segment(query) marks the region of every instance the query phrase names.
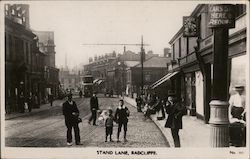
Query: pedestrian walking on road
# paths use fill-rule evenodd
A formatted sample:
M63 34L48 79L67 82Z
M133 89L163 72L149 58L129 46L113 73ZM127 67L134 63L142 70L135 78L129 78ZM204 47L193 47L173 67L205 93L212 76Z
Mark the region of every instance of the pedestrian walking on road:
M112 138L113 128L114 116L112 114L113 112L110 108L108 111L109 114L105 121L106 135L105 142L107 142L108 135L109 137L110 135L110 142L113 142Z
M75 102L75 101L72 100L72 94L70 94L68 95L68 99L67 101L63 103L63 114L65 118L65 122L67 129L67 145L70 146L73 144L72 141L72 128L74 129L75 139L76 146L77 145L82 145L82 143L80 141L80 136L78 122L79 124L79 111Z
M99 109L98 100L97 95L96 97L96 92L94 92L92 97L90 99L90 107L92 115L91 116L89 119L88 123L90 124L90 123L93 119L93 125L96 125L96 120L97 110Z
M51 106L53 106L53 102L54 98L53 94L49 94L48 99L50 103Z
M138 95L136 99L137 111L138 112L142 112L141 108L142 104L142 99L140 95Z
M185 108L177 101L176 96L174 92L170 92L172 93L169 93L168 102L167 100L166 106L165 108L168 115L167 121L166 122L165 127L170 128L171 128L171 131L174 142L175 147L180 147L179 129L182 129L182 117L185 113Z
M24 113L25 111L24 104L25 106L25 98L23 92L21 92L18 99L18 105L20 113Z
M79 97L82 98L83 92L82 94L82 90L80 90L79 93Z
M124 141L125 143L127 141L126 137L127 129L128 118L130 113L127 107L125 106L124 105L124 101L122 99L119 101L119 105L117 109L116 108L115 116L115 120L118 124L117 140L117 142L120 142L119 137L122 127L123 125L124 133Z
M27 96L27 99L28 109L30 113L32 110L32 105L33 107L32 102L32 95L30 91Z

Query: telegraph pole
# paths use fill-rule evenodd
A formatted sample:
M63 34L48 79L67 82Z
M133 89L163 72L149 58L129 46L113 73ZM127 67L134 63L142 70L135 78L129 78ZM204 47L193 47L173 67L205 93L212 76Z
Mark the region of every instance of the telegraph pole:
M144 71L143 64L143 63L145 59L145 51L143 47L144 46L143 41L143 35L141 38L141 54L140 52L141 56L141 95L144 95L144 76L143 69Z

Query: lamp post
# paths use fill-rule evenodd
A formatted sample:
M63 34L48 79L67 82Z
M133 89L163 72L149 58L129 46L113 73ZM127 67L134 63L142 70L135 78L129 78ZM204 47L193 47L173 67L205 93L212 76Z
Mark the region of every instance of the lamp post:
M228 99L228 66L227 62L228 58L228 52L229 32L229 28L234 28L235 24L234 11L234 5L228 4L213 4L208 6L208 14L210 18L209 23L209 27L213 29L214 42L213 43L213 87L212 92L213 96L212 99L213 99L210 103L211 110L209 123L211 127L210 134L210 147L229 147L229 130L228 107L229 105L227 101Z

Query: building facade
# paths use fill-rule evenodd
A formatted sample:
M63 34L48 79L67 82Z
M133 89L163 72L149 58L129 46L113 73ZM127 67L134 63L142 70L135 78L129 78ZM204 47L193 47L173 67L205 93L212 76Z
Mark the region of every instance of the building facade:
M84 75L91 75L93 76L95 91L101 92L105 93L109 83L108 76L108 70L111 63L116 59L117 55L116 51L112 53L109 53L102 56L95 56L94 59L92 58L89 59L89 64L85 65L84 66Z
M207 124L210 117L210 107L209 102L211 101L212 95L211 91L213 86L212 82L213 76L213 38L214 40L213 30L208 27L209 18L208 13L208 4L200 4L195 9L190 16L198 19L199 33L198 37L183 37L183 26L173 37L169 43L172 49L172 61L169 65L169 71L172 72L179 71L179 77L174 79L172 88L174 88L178 95L183 100L191 115L196 115L197 117L203 119ZM242 85L246 86L246 15L246 5L242 4L235 5L236 11L235 28L229 30L229 46L228 61L224 61L227 63L229 70L229 81L226 81L229 89L228 97L233 93L232 88L236 85ZM199 45L198 50L194 50Z
M41 51L39 47L39 37L30 29L29 18L29 5L21 4L4 4L5 18L5 99L5 107L6 113L10 113L15 112L22 111L22 107L19 103L21 96L24 96L26 102L27 101L27 97L32 96L33 107L39 107L39 105L46 102L46 98L45 89L47 88L47 84L50 79L54 81L58 80L58 70L54 67L50 68L54 71L47 71L46 67L46 60L51 58L45 52Z
M170 57L162 57L156 56L152 56L150 57L145 59L145 61L143 63L143 86L144 94L148 94L149 93L150 85L157 81L159 79L163 77L167 72L167 63L169 63L171 59ZM132 97L136 97L136 95L141 93L142 83L142 67L141 63L139 63L131 67L127 68L126 73L127 78L126 81L126 92Z
M37 36L30 30L29 19L29 6L22 4L15 4L13 5L9 4L5 4L5 52L5 94L6 102L5 106L6 110L6 113L17 112L21 109L18 103L20 95L22 94L26 97L30 95L35 93L35 86L43 81L43 70L42 66L44 61L44 54L39 51L37 44ZM38 78L40 80L34 80Z
M55 98L56 97L58 96L59 88L59 70L55 65L55 53L56 55L55 49L54 36L54 32L52 31L34 31L38 38L38 45L40 52L44 53L46 55L44 58L44 72L45 86L43 94L44 97L45 95L45 101L49 100L47 98L49 94L53 94Z

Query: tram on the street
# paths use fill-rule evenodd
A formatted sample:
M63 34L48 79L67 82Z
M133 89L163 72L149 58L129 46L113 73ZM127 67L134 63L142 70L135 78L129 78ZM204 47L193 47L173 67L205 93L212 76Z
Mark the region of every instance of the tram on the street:
M84 97L91 97L93 93L93 76L91 75L87 75L83 76L83 93Z

